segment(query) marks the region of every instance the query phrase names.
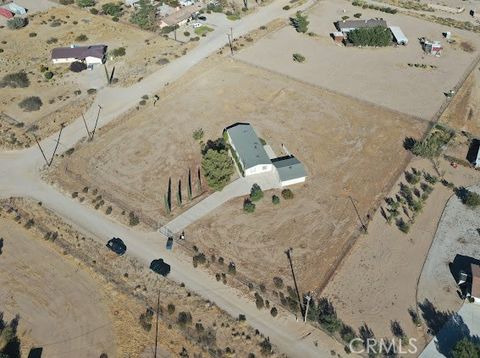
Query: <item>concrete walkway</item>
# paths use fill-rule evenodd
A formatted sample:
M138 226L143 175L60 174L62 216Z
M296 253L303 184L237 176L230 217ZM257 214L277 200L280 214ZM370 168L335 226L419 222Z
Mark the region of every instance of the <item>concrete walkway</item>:
M249 195L252 185L256 183L264 190L268 190L281 187L278 176L274 170L273 172L253 175L246 177L242 177L237 179L225 187L222 191L216 192L212 194L188 210L178 216L166 225L166 228L173 233L178 233L184 230L186 227L210 213L223 204L234 198Z
M427 358L450 357L449 353L455 344L458 341L465 337L480 337L480 304L465 303L462 308L458 312L458 314L454 314L441 330L435 338L431 341L420 355L419 358Z

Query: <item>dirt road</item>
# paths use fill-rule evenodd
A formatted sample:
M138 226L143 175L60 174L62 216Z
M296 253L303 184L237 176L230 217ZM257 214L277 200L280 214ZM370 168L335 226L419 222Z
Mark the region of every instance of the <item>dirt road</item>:
M191 264L172 254L166 252L164 239L158 233L140 234L101 215L97 212L66 197L40 179L39 170L44 166L44 159L37 148L16 152L0 153L0 196L7 197L14 195L31 197L39 201L82 230L90 232L95 237L104 242L113 236L123 237L128 247L128 252L147 265L153 258L164 257L172 266L171 278L177 281L184 282L189 288L215 303L233 316L244 313L249 323L271 339L280 350L290 356L314 357L329 356L331 347L339 351L343 348L334 344L330 338L318 330L295 321L294 317L274 318L270 316L269 312L257 310L254 303L241 297L239 293L216 281L206 273L194 269ZM85 116L92 127L98 110L98 105L102 106L99 126L104 125L137 104L139 99L143 94L157 91L167 83L176 80L190 68L226 44L225 29L210 36L202 45L135 85L126 89L107 88L99 92L94 104ZM292 12L281 10L288 1L279 1L263 7L253 14L233 24L233 31L238 37L276 18L289 16ZM84 130L81 118L64 129L59 150L64 151L72 146L84 136ZM53 135L41 142L47 155L53 152L57 136Z
M84 357L98 356L102 353L114 356L115 350L114 345L113 328L108 313L108 309L103 302L103 298L95 282L83 271L65 261L62 257L37 240L31 238L27 230L9 220L0 219L1 233L4 240L0 262L0 294L1 310L8 316L20 314L19 333L26 331L35 346L43 348L43 355L50 357L63 357L67 356Z

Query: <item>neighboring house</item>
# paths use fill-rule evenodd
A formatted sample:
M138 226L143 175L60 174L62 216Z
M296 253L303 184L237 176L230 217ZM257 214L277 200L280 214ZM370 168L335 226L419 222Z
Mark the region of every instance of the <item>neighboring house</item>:
M51 57L54 64L71 63L79 61L79 62L83 62L88 65L99 64L105 63L106 59L107 45L92 45L90 46L69 47L57 48L53 49Z
M396 43L400 45L407 45L408 43L408 38L405 36L400 27L396 26L389 26L389 28L393 36Z
M480 304L480 265L472 264L471 265L471 290L470 294L474 301L474 303Z
M300 183L305 182L306 178L306 173L305 169L303 165L298 159L293 156L286 156L273 159L272 162L277 171L281 185L281 187Z
M272 161L267 154L260 140L251 125L247 123L237 123L225 129L231 146L236 153L239 162L242 167L245 176L272 171L273 167Z
M160 21L160 29L168 26L181 26L187 23L194 13L198 12L202 8L203 4L197 3L199 4L183 7L179 10L167 16Z
M179 0L179 2L180 6L184 7L193 5L196 2L192 0Z
M3 8L4 8L17 15L26 15L27 11L27 9L23 7L12 2L1 6Z
M7 9L0 7L0 16L2 16L8 19L10 19L14 17L14 14L10 11Z
M178 11L178 8L175 8L170 6L166 4L163 4L157 7L157 15L161 17L166 17L172 14L177 11Z
M337 30L343 33L347 33L356 29L363 28L370 28L379 26L387 28L387 24L385 20L381 19L371 19L367 20L342 20L335 23Z
M125 5L130 6L132 6L138 3L141 0L124 0Z

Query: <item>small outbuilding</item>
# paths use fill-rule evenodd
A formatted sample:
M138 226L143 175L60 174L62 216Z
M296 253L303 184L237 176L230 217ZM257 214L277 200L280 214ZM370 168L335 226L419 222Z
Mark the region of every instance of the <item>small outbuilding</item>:
M393 36L395 42L399 45L407 45L408 43L408 38L405 36L400 27L396 26L389 26L389 28Z
M305 182L306 178L306 173L305 169L303 165L298 159L293 156L286 156L273 159L272 158L272 162L277 171L281 185L282 187Z
M471 291L470 293L474 303L480 304L480 265L472 264L471 267L472 282L471 285Z
M339 32L341 31L331 32L331 36L335 42L336 43L342 43L345 39L346 38L344 34L345 33Z
M13 2L2 5L2 7L17 15L26 15L27 13L27 9Z
M8 19L10 19L14 17L14 14L10 11L7 9L0 7L0 16L2 16Z

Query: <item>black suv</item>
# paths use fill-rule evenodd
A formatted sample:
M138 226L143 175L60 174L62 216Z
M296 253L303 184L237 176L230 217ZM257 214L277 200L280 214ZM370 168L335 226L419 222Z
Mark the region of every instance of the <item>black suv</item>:
M151 270L163 276L167 276L169 274L170 270L170 265L166 263L165 263L163 259L156 259L151 262L150 267Z
M113 237L115 238L113 238L107 242L106 246L111 250L117 254L119 255L123 255L125 253L127 248L123 241L119 238Z

